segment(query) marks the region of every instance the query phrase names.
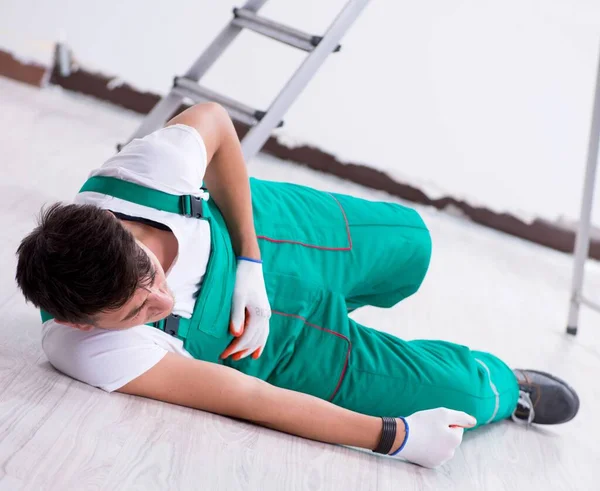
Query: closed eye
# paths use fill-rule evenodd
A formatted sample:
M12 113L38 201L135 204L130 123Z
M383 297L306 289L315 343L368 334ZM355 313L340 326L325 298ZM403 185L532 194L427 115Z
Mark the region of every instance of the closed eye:
M149 295L141 305L130 312L126 317L122 319L123 322L137 318L137 317L147 302L149 297ZM156 270L157 269L153 268L150 279L150 283L149 287L152 287L155 281L156 277ZM147 287L142 287L148 291L149 291Z

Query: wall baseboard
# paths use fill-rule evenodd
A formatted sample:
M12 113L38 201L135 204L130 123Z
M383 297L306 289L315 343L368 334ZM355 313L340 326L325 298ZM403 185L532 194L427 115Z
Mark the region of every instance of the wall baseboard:
M46 82L50 73L50 68L31 62L27 62L20 60L8 52L0 49L0 75L9 78L35 86L42 87Z

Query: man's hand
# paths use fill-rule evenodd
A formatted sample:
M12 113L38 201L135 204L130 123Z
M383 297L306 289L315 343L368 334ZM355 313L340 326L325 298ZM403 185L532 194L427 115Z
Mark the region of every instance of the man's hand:
M443 408L436 408L417 412L406 418L405 441L404 445L390 455L402 458L419 465L430 468L438 467L453 458L456 449L462 441L464 428L474 427L477 423L476 419L466 413Z
M221 355L222 360L232 355L233 360L239 360L250 355L255 359L261 355L269 334L269 320L271 316L271 311L263 276L262 263L258 260L254 260L250 258L238 258L235 284L232 303L232 312L230 324L230 331L236 338Z

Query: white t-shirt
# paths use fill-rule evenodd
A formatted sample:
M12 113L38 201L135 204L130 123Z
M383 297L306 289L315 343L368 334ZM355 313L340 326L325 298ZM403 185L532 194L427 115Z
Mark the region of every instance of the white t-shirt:
M110 330L94 328L89 331L83 331L48 320L43 326L42 347L51 364L58 370L76 379L109 392L116 390L142 374L161 360L168 351L191 357L181 341L153 327L143 325L123 330ZM203 140L194 128L179 124L161 129L141 139L134 140L89 176L112 176L172 194L190 194L206 198L200 190L207 164L207 154ZM172 230L178 242L178 254L172 266L166 273L167 284L175 296L174 313L187 318L191 317L195 301L194 297L205 274L210 252L210 226L208 222L153 209L94 192L85 192L77 195L73 203L90 204L131 216L145 218L164 224Z

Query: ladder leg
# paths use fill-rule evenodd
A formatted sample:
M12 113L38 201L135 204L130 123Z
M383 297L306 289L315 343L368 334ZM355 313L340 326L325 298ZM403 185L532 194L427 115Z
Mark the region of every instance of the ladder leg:
M321 41L300 66L270 106L262 120L249 131L242 141L242 148L245 159L248 161L257 154L290 106L306 86L325 60L337 46L339 40L360 14L369 0L349 0L340 13L330 26Z
M591 218L600 140L600 59L599 59L591 127L589 141L584 186L578 230L575 245L575 255L567 329L567 333L573 335L577 334L579 310L581 302L584 276L585 262L588 256L591 224Z
M237 36L241 32L242 28L229 23L219 34L194 63L186 73L184 77L197 81L202 77ZM183 101L183 97L170 93L160 101L144 119L141 125L129 139L128 142L135 138L140 138L162 127ZM244 8L256 12L265 4L267 0L249 0L243 7Z

